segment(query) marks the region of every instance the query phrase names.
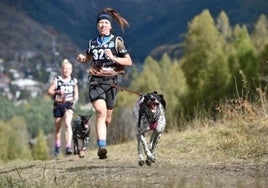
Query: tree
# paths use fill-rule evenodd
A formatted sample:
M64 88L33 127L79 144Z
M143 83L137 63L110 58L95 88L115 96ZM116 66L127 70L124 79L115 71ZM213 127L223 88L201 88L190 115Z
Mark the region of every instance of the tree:
M232 28L231 30L229 19L227 15L224 11L221 11L217 19L216 24L217 27L220 33L226 40L230 40L232 36Z
M5 97L1 95L0 96L1 103L0 108L0 120L6 121L10 120L13 116L18 115L22 110L21 106L19 105L15 105L14 102L9 100Z
M26 119L28 127L28 130L32 138L36 137L38 134L39 129L43 129L45 135L54 131L54 126L52 114L53 104L52 106L52 101L50 98L42 97L37 97L28 103L23 106L23 111L21 112Z
M167 126L168 128L172 128L177 127L174 125L178 125L179 119L182 117L177 113L182 110L181 109L183 100L188 93L188 87L184 73L181 68L181 63L175 60L172 61L168 55L164 53L162 57L159 62L160 70L161 70L158 75L159 82L161 87L160 90L164 95L167 105L166 111L167 121Z
M135 78L133 80L130 87L138 91L140 91L144 93L150 92L155 90L160 91L160 88L159 77L157 77L161 71L158 62L151 57L150 56L145 59L145 60L142 72Z
M52 114L53 107L53 103L51 99L45 96L43 97L37 97L33 99L29 100L29 102L23 103L16 103L13 101L11 101L6 98L2 96L0 96L1 103L0 108L0 120L4 120L6 122L13 118L13 117L18 116L23 117L23 118L26 123L28 131L31 137L36 137L38 133L39 128L43 129L45 134L46 134L50 133L54 131L54 126Z
M268 73L267 75L268 71L268 45L267 43L263 50L261 54L259 56L258 61L260 64L260 79L263 83L264 82L265 87L266 86L268 82L268 75L267 77Z
M17 159L29 159L31 158L31 154L28 145L28 137L27 130L25 122L22 117L13 117L11 120L5 123L5 122L0 121L0 138L1 136L0 143L1 150L0 155L0 159L4 161L12 160Z
M268 23L265 15L262 14L259 18L255 26L252 36L252 40L256 48L257 54L259 54L263 51L264 47L268 44Z
M228 57L225 50L225 40L220 34L214 23L214 21L210 14L209 10L204 10L200 15L196 16L193 20L189 25L189 30L186 35L186 39L184 45L184 50L183 63L182 68L185 74L189 87L190 93L188 97L188 103L186 104L189 109L190 113L193 113L195 108L203 108L207 109L211 106L214 101L220 100L225 94L228 86L230 82L231 77L227 61Z
M42 130L40 129L38 133L37 139L35 144L33 148L33 154L32 152L33 159L38 160L45 160L49 159L49 152L47 143Z
M8 125L12 130L13 134L8 136L10 136L10 142L9 144L11 149L10 151L11 153L16 152L15 157L15 158L26 159L31 159L31 153L29 147L29 135L27 130L27 126L24 118L20 116L15 116L17 117L13 117L9 122L8 120ZM15 146L13 145L14 143L15 145Z
M237 24L234 29L233 35L234 37L233 44L235 51L235 57L239 63L239 67L234 73L234 75L236 79L236 84L238 89L239 97L246 97L248 96L248 92L255 93L252 91L254 91L259 80L258 76L259 68L259 64L257 61L256 50L251 39L246 27L245 26L241 27Z
M261 15L258 20L256 24L251 38L255 46L257 55L258 56L258 60L257 60L260 66L259 72L260 74L260 80L265 82L264 83L266 86L267 84L268 63L267 65L268 57L268 23L265 15Z
M7 135L9 135L10 131L9 127L2 121L0 121L0 146L1 150L0 155L0 160L3 161L7 161L8 159L8 142Z

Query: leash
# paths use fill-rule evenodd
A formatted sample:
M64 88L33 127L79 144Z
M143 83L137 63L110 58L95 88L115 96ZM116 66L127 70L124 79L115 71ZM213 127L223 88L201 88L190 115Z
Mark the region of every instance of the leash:
M130 93L135 94L139 96L142 96L142 93L137 91L130 90L124 87L122 87L116 84L111 84L111 86L116 88L120 90L121 91L126 91Z
M130 93L135 94L139 96L142 96L142 92L141 92L130 90L124 87L117 85L119 84L113 83L112 84L108 84L108 85L112 85L110 86L118 89L121 91L126 91ZM89 83L93 85L97 85L100 83L97 81L92 81L94 82L90 81L91 82ZM91 78L91 76L89 76L88 79L90 80Z

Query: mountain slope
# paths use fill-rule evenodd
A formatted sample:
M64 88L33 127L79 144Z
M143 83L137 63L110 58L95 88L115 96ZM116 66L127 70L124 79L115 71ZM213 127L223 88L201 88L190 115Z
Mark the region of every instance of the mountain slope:
M7 5L0 3L0 13L1 17L0 32L1 39L0 48L0 57L3 58L22 58L26 56L41 56L46 61L50 61L59 55L64 56L69 56L68 54L73 54L78 51L78 47L71 41L67 35L63 33L59 33L56 29L48 25L46 26L39 23L28 16L23 11Z
M59 33L68 35L81 49L85 49L89 39L96 36L96 15L103 7L112 7L119 11L130 23L131 27L123 35L115 25L115 31L124 37L128 48L134 60L141 63L146 56L154 49L160 46L168 44L173 45L182 41L181 35L187 31L187 24L195 16L205 9L209 9L214 17L217 17L220 11L224 10L229 17L231 24L245 24L252 28L252 24L256 22L260 14L268 15L268 2L265 0L258 0L254 1L248 0L228 0L224 1L220 0L203 0L199 1L189 0L175 0L165 1L157 0L153 1L147 0L120 0L116 1L102 0L97 1L93 0L85 0L71 1L73 0L43 1L27 0L22 2L19 0L8 1L10 0L1 1L23 11L32 18L42 25L48 25L56 29Z

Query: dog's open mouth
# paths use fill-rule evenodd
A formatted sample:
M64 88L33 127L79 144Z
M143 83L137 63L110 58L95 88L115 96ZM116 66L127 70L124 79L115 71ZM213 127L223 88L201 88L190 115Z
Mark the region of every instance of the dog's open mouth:
M86 127L84 128L88 128L89 127L88 123L83 125Z
M155 113L159 104L156 102L152 102L151 101L150 106L151 111Z
M88 128L89 126L89 120L85 121L84 120L83 124L85 128Z

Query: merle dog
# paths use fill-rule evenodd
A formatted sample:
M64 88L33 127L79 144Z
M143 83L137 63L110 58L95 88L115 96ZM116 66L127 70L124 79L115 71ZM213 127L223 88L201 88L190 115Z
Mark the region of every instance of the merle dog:
M143 166L145 162L148 166L151 166L151 162L155 162L155 150L160 138L161 134L164 130L166 125L166 121L165 112L166 104L165 100L163 96L154 91L154 92L143 95L140 97L133 110L133 114L136 120L137 133L138 149L138 165ZM150 131L152 129L152 134L150 138L150 147L148 147L145 136L145 133ZM146 155L146 162L143 157L142 149Z
M73 144L74 150L74 155L79 154L79 157L82 158L85 156L85 152L88 148L88 147L90 140L90 119L92 115L86 116L79 115L77 119L73 122L72 131L73 129L73 138L74 146ZM80 146L80 144L82 141L82 146Z

